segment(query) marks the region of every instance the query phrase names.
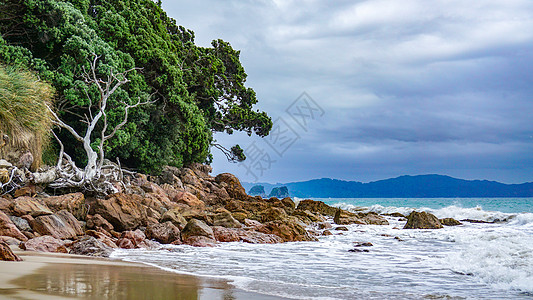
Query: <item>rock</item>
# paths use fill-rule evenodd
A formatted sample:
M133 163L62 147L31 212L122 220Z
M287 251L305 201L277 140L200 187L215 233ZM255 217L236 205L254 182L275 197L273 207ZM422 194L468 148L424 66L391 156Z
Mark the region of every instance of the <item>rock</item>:
M239 200L247 200L248 196L245 190L240 183L239 179L235 175L228 173L223 173L216 176L215 181L223 186L231 198Z
M75 242L71 245L71 249L69 253L72 254L85 255L99 257L109 257L113 250L112 248L106 245L102 242L93 237L89 236L86 236L81 239Z
M15 254L13 252L8 244L2 241L0 241L0 261L22 261L22 259Z
M283 209L275 207L271 207L261 211L258 215L258 220L261 222L279 221L284 220L288 217L287 213Z
M343 226L339 226L335 228L335 230L340 231L348 231L349 229L347 227Z
M317 239L308 233L303 226L291 220L287 219L287 220L280 221L280 220L268 222L264 224L259 228L256 230L267 234L274 234L280 237L284 242L301 241L317 241Z
M236 242L242 240L239 236L238 231L232 228L227 228L220 226L213 226L212 228L214 235L215 240L221 242Z
M54 213L43 203L36 198L26 197L20 197L15 199L12 205L12 210L14 215L19 217L25 215L31 215L32 217L36 217L46 215L50 215Z
M138 229L134 231L126 231L122 232L121 236L121 239L129 239L133 244L136 247L142 243L146 238L146 235L140 230Z
M309 224L316 222L322 222L326 220L323 217L315 215L308 210L302 210L298 209L293 212L293 216L295 216L304 223Z
M62 210L52 215L48 215L36 217L30 224L34 231L42 235L50 235L58 239L75 239L77 236L85 234L76 218L72 214L66 210Z
M196 236L203 236L212 239L214 239L214 234L212 229L204 222L200 220L195 219L191 219L182 231L181 234L182 239L184 243L189 237Z
M26 241L27 237L23 234L21 232L17 227L11 220L4 212L0 211L0 236L7 236L15 238L22 241Z
M110 223L99 214L95 214L94 216L91 216L87 218L87 222L86 224L87 228L92 229L96 229L101 228L106 231L110 232L115 229L114 228L112 224Z
M354 247L369 247L373 246L373 244L369 242L354 242L353 245L354 243Z
M196 247L214 247L216 246L216 242L213 238L209 238L204 236L192 236L183 241L183 245L184 244Z
M234 218L230 212L225 209L221 208L216 211L216 215L215 213L212 218L214 227L215 226L220 226L228 228L241 228L242 224Z
M146 225L147 221L147 217L146 208L141 205L142 199L141 195L117 193L108 196L104 199L96 199L91 205L91 212L94 214L99 214L110 223L112 224L115 230L122 231L135 229L142 225Z
M100 241L106 245L114 249L119 247L117 245L109 233L107 234L104 233L99 231L92 230L88 230L84 233L88 236L91 236L96 238L96 239Z
M59 196L53 196L47 197L43 199L48 208L55 212L62 210L66 210L70 212L76 219L81 220L85 220L87 213L87 208L85 202L85 196L81 193L72 193Z
M360 249L354 248L356 249L351 249L347 251L349 252L371 252L367 249Z
M171 222L176 226L181 229L183 229L187 223L187 221L181 214L181 209L179 208L174 208L170 210L169 210L163 214L160 220L160 222L165 222L169 221Z
M286 197L282 199L281 202L285 207L287 212L290 213L291 213L295 210L296 206L294 202L290 197Z
M38 237L34 238L22 243L19 247L24 250L29 251L43 252L62 253L68 253L68 252L64 244L64 242L49 235L45 235Z
M32 230L27 220L21 217L11 216L9 216L10 219L17 228L21 231L29 231L31 232ZM1 212L0 214L1 216ZM0 226L1 228L1 224Z
M392 213L385 214L383 215L389 216L401 218L406 218L406 216L400 213L396 212Z
M172 222L168 221L162 224L156 224L148 226L145 233L148 239L151 239L163 244L168 244L180 239L180 232L179 228L175 226Z
M2 197L0 197L0 211L2 211L8 214L12 214L11 213L12 200L7 199Z
M475 223L479 223L490 224L495 222L490 222L481 220L469 219L463 219L460 221L464 222Z
M383 217L373 212L369 212L367 213L359 213L357 214L360 220L364 222L365 224L370 225L389 225L389 222Z
M442 218L444 219L439 219L439 221L442 225L449 226L453 226L462 225L462 223L452 218Z
M419 212L413 211L409 216L406 224L403 229L438 229L443 228L442 224L439 221L437 217L432 214L425 212Z
M237 220L238 222L243 223L244 223L244 220L248 218L248 214L247 214L243 212L233 212L232 214L233 218Z
M180 192L171 200L176 203L181 203L189 206L193 208L204 209L205 207L205 203L197 198L196 196L188 192Z
M297 210L303 210L303 211L307 210L313 213L317 213L321 214L325 216L331 216L331 217L335 216L336 212L337 212L338 208L330 206L321 201L318 201L306 199L299 202L298 207L297 205Z
M334 220L335 223L341 225L357 224L366 225L389 225L388 221L383 217L373 212L363 213L355 213L347 211L340 209L338 209L335 215Z
M282 198L289 197L289 192L287 187L285 186L281 186L283 187L276 187L272 189L269 195L269 197L273 197Z
M263 224L255 220L247 219L245 219L244 222L245 226L249 227L256 228L263 226Z
M26 186L15 190L15 191L13 195L15 199L16 198L24 196L30 196L30 197L36 194L35 191L35 186Z
M334 235L330 232L332 231L327 230L324 230L322 233L323 237L324 236Z
M34 158L31 152L29 151L28 151L23 154L20 157L17 164L17 167L24 170L24 169L29 170L34 161Z
M118 247L124 249L134 249L135 247L134 243L129 239L125 238L120 238L119 240L118 238L117 245Z
M2 241L6 243L11 246L19 246L22 242L19 240L15 238L7 236L0 236L0 241Z
M10 172L6 169L2 168L1 170L0 168L0 183L5 184L9 181L10 177Z

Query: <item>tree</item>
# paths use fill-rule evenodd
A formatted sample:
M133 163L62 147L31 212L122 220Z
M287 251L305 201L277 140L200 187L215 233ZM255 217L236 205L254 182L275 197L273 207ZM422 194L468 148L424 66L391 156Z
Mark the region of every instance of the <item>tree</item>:
M57 139L61 146L58 162L56 168L58 176L49 186L53 188L82 188L89 191L104 194L118 191L111 180L122 183L123 181L121 177L123 170L113 165L104 163L105 156L104 145L109 140L128 122L129 111L137 106L149 104L154 102L149 100L142 102L140 98L136 103L132 104L122 101L123 118L120 123L108 130L108 104L110 98L124 85L131 81L126 76L138 68L133 68L120 73L109 70L105 80L97 72L97 64L100 56L93 54L93 58L90 64L90 69L83 72L83 81L89 85L96 87L99 93L97 102L85 91L90 104L88 108L88 112L80 122L87 124L83 134L79 134L73 127L67 124L49 107L48 108L53 117L54 124L66 129L77 141L81 142L87 157L87 165L82 169L78 168L69 155L64 152L63 144L59 138ZM97 144L97 152L93 148L92 137L99 123L102 123ZM105 168L112 171L104 172ZM92 112L94 106L97 108Z

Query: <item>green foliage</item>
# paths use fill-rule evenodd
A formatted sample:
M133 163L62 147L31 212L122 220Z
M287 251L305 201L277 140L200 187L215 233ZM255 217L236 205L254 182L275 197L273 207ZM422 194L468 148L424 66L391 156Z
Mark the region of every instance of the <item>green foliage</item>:
M119 157L125 165L153 173L165 165L179 166L193 162L204 162L209 156L213 131L224 131L231 134L234 129L265 137L273 125L266 113L252 110L253 105L257 103L255 92L244 85L247 76L239 60L239 51L234 50L230 44L221 40L213 41L212 48L197 47L194 42L194 33L180 26L161 9L160 4L149 0L112 0L108 1L82 0L61 1L57 0L0 0L0 59L10 64L21 65L38 71L41 77L52 83L57 92L59 113L64 121L79 130L83 127L79 119L87 113L90 98L98 94L94 86L87 85L80 77L83 70L88 68L88 59L94 53L102 56L102 62L98 66L98 73L105 78L111 71L118 73L133 67L141 68L140 72L130 75L131 82L116 92L110 102L108 117L111 128L120 122L123 111L122 101L129 103L150 97L157 100L153 106L132 109L128 124L121 129L114 138L106 143L106 155L110 158ZM68 153L75 153L76 149L67 147L76 143L66 143ZM83 153L75 155L78 160L83 160ZM62 134L62 139L71 138L66 134Z
M12 67L5 67L0 64L0 131L2 136L7 135L11 144L7 147L12 147L16 149L25 149L30 150L34 157L34 167L38 167L40 163L43 149L47 144L49 137L49 131L52 126L49 109L52 105L53 96L54 90L49 84L39 80L35 74Z

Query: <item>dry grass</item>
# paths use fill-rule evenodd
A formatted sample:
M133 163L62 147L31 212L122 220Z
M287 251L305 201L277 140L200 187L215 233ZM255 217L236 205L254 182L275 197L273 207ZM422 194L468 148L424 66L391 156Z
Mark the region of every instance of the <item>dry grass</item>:
M37 76L30 72L0 65L0 140L3 135L9 136L9 144L2 149L3 155L6 151L13 150L29 150L34 157L34 163L31 168L37 168L41 163L43 149L49 141L50 135L50 130L52 126L50 114L47 105L51 107L53 100L54 90L49 84L39 80Z

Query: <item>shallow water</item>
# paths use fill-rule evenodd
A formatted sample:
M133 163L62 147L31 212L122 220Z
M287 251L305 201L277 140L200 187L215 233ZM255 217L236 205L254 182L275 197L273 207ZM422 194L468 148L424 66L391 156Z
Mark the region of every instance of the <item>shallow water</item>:
M214 248L195 248L188 246L165 246L159 250L117 250L112 256L126 260L146 263L177 272L230 279L233 285L245 290L300 299L352 299L356 298L373 299L437 299L442 298L473 299L533 299L533 213L507 213L499 211L485 211L480 207L468 208L441 205L428 210L440 217L468 218L490 221L497 219L507 221L493 224L470 224L436 230L401 230L405 222L389 217L390 226L374 226L350 225L348 232L333 231L333 236L319 237L320 242L303 242L272 245L256 245L241 243L226 243ZM375 211L408 213L413 209L408 207L390 207L374 204L365 209ZM347 251L355 248L354 242L371 242L373 247L357 247L370 251L354 253ZM355 203L344 200L336 204L347 208Z

